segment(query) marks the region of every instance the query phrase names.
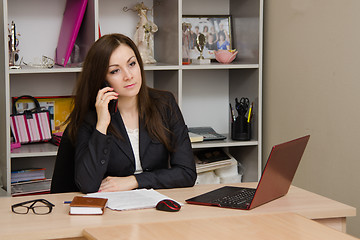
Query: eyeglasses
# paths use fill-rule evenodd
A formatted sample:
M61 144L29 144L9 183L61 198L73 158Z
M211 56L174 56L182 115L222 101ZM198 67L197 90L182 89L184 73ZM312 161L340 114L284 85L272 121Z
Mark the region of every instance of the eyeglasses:
M19 203L12 205L12 212L19 214L27 214L29 211L30 208L32 210L34 214L43 215L51 213L52 209L55 205L44 199L35 199L37 200L33 200Z

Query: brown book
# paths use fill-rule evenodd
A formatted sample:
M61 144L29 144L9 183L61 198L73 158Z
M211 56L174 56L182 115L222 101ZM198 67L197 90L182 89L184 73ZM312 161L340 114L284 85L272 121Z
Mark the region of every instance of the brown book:
M74 215L90 215L88 214L95 215L102 215L104 211L108 199L104 198L85 197L79 196L75 196L70 204L70 210L69 214Z

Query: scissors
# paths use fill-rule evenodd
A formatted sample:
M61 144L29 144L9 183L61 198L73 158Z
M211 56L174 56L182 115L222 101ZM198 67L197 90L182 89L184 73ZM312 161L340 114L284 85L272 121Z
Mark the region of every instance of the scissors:
M250 102L248 98L242 97L239 102L238 98L235 98L236 105L235 105L237 112L238 110L238 115L241 116L245 115L249 108Z

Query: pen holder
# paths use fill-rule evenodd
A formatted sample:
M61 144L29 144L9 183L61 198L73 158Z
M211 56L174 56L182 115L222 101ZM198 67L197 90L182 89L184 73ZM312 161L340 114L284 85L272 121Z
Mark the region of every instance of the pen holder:
M231 128L231 136L232 140L238 140L243 141L250 140L251 138L251 120L249 123L245 117L237 117L233 123L232 121Z

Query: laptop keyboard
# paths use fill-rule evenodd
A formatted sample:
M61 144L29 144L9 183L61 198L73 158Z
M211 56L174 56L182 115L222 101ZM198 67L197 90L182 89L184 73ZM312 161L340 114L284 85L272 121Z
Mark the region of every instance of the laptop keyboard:
M232 195L225 196L217 199L212 202L213 203L219 205L223 207L229 207L234 208L247 209L249 206L254 196L256 189L254 189L244 188Z

